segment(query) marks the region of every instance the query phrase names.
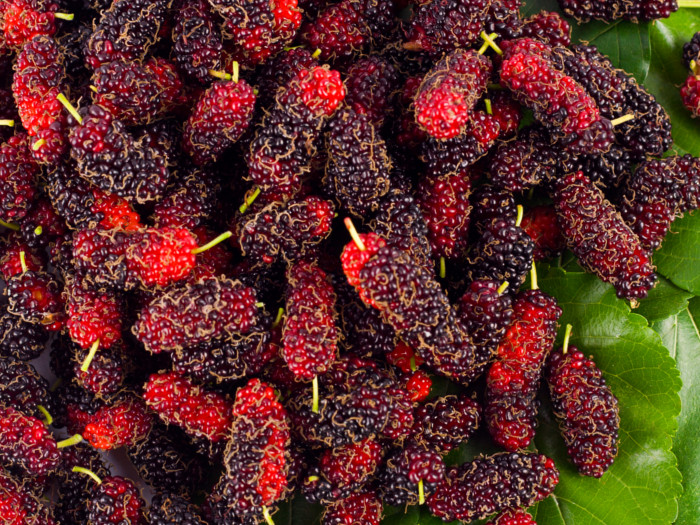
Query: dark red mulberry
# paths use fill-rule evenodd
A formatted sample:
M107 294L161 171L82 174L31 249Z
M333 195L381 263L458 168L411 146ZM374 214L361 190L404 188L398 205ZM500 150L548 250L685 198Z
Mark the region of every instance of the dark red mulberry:
M626 181L619 205L619 209L623 219L639 237L643 247L650 250L658 248L666 235L672 221L692 207L685 207L684 193L693 186L696 194L700 185L700 161L689 155L681 157L673 156L658 160L648 160L639 165L634 174Z
M413 48L436 54L443 52L449 52L457 48L468 48L477 40L487 21L492 0L479 0L475 1L461 0L421 0L413 10L408 37L409 43Z
M22 220L27 214L37 192L37 183L36 178L41 170L32 155L29 145L30 139L26 134L18 133L0 146L0 219L9 223Z
M500 514L494 519L485 525L537 525L530 514L522 509L510 509Z
M83 348L90 348L95 342L99 342L100 348L108 348L116 341L121 338L122 324L126 311L123 298L117 293L105 290L99 291L94 289L84 288L79 280L70 280L63 291L66 298L66 307L69 319L66 324L72 340L79 344Z
M620 214L605 197L601 190L595 187L582 172L566 176L558 181L556 190L552 195L560 226L568 247L574 252L583 268L595 274L615 287L618 297L635 300L644 298L657 281L649 254L643 247L638 237L623 220Z
M366 115L375 126L380 127L391 113L391 109L394 95L399 86L399 70L388 60L376 55L372 55L365 58L361 58L354 62L348 70L345 82L347 91L345 100L347 104L355 113Z
M566 242L563 236L559 226L555 209L550 205L544 205L529 208L525 211L521 227L532 239L534 243L534 261L539 261L557 256L562 253L566 246Z
M146 505L141 497L137 488L131 480L118 476L111 476L102 479L98 485L94 487L90 499L85 503L88 509L88 519L87 523L97 525L116 525L120 524L139 525L145 524L144 514Z
M274 102L277 93L281 88L285 89L295 76L303 70L309 70L320 65L317 58L311 51L301 47L292 47L283 51L260 67L257 77L257 85L260 91L258 99L263 107L267 107L270 103Z
M559 5L566 15L573 17L580 23L589 22L592 18L609 22L615 20L623 19L637 22L648 21L668 17L678 9L678 3L674 0L645 0L636 2L600 0L587 1L575 0L559 0Z
M690 73L680 91L681 98L685 107L689 110L694 118L700 116L700 77L692 73Z
M215 82L201 95L192 113L184 125L183 140L183 146L185 151L192 156L194 162L199 166L216 162L224 152L241 137L248 127L252 118L256 98L252 87L244 80L235 79L230 81Z
M386 460L378 477L379 483L379 491L385 504L399 507L407 505L423 504L424 498L429 497L444 479L445 473L445 466L440 454L421 445L410 443L402 449L398 449L391 453Z
M56 442L43 421L30 416L10 406L0 405L0 425L3 431L0 441L0 456L4 465L20 467L28 476L43 476L58 468L61 461L60 453Z
M495 221L504 221L510 226L515 226L517 218L517 209L513 193L504 189L497 188L489 184L484 184L475 190L471 199L473 204L472 219L472 224L476 225L476 230L480 232L491 225Z
M481 407L475 400L465 395L458 396L448 395L418 406L415 411L411 440L442 455L446 454L470 438L479 427L481 419Z
M101 65L117 60L122 60L126 62L138 61L144 58L160 36L161 27L165 21L167 11L173 0L115 0L107 10L102 11L92 34L86 43L84 51L86 64L92 69L96 69Z
M457 519L461 521L468 521L485 518L495 513L518 507L528 507L550 495L559 481L559 473L551 459L539 454L500 453L490 456L480 457L461 466L448 469L446 479L427 502L432 514L446 521Z
M289 449L290 443L289 425L285 409L279 402L273 388L257 379L251 379L246 386L238 390L233 407L233 420L230 431L230 438L224 454L224 463L226 470L222 478L227 486L226 490L236 495L232 505L236 513L242 516L263 514L283 496L287 485L287 477L290 465Z
M84 438L94 447L99 449L108 450L127 445L133 445L146 437L152 425L152 415L148 412L145 404L140 398L132 394L127 394L126 396L98 409L94 415L89 416L88 423L82 432Z
M58 496L54 509L54 518L60 523L87 523L87 515L88 511L86 503L90 498L94 484L94 480L79 472L73 472L72 467L80 467L85 468L96 474L100 479L110 475L99 452L88 444L82 443L63 450L63 467L57 471L58 482L57 486Z
M521 33L522 23L520 16L521 0L492 0L486 20L485 32L490 35L496 32L496 37L500 39L511 40L519 37Z
M546 11L542 11L531 16L523 21L521 33L522 37L540 40L552 46L559 46L568 47L571 43L571 28L568 22L559 14L555 12Z
M683 62L686 67L690 69L693 61L700 64L700 31L695 33L689 42L686 42L683 46Z
M325 184L330 194L340 202L341 206L357 217L362 217L377 210L381 199L390 190L390 173L392 166L386 144L371 121L370 117L350 109L345 109L336 114L330 122L326 138L328 159L325 174Z
M581 474L598 478L602 476L612 463L618 452L618 433L620 424L618 402L606 383L594 361L572 346L566 347L567 341L564 348L551 354L547 363L546 377L554 412L566 445L569 456Z
M51 0L10 0L5 3L0 21L1 28L4 33L4 40L7 46L14 47L20 47L37 36L45 35L50 36L54 35L57 29L56 18L72 19L72 15L57 13L60 4Z
M303 179L311 171L311 160L318 150L314 144L326 120L336 109L345 96L345 90L338 72L321 67L300 70L276 95L275 102L269 113L265 115L251 143L247 161L249 171L248 177L262 192L263 196L270 200L287 200L299 192Z
M175 108L181 98L183 84L173 65L162 59L152 58L143 63L116 60L98 67L93 74L92 83L95 88L93 98L94 102L110 111L114 117L127 125L138 125L147 124L164 116Z
M272 202L243 224L239 240L242 252L252 263L270 265L282 258L285 262L290 263L314 255L320 243L329 236L334 210L332 203L315 196L310 196L303 199L294 199L286 203Z
M208 84L213 78L209 72L222 70L222 61L223 39L215 17L211 10L209 3L205 0L182 1L175 13L174 26L172 32L173 45L171 55L173 61L178 69L182 73L190 80L195 80L202 84Z
M491 366L488 372L484 414L488 428L496 443L510 451L526 448L530 444L535 432L538 403L536 398L545 361L554 344L557 328L557 321L562 312L555 299L538 290L534 289L519 293L513 305L513 320L497 349L497 360Z
M0 469L0 514L5 522L11 525L55 525L53 518L51 509L43 504L40 500L27 485L16 480L8 473Z
M348 59L358 54L368 47L375 47L381 44L392 31L395 23L393 2L385 0L342 0L340 3L329 5L317 15L315 19L303 26L301 30L301 37L310 49L320 49L321 53L320 58L324 61L328 61Z
M143 397L147 405L156 412L166 424L175 424L181 427L190 435L196 438L207 438L213 443L227 438L232 420L232 403L222 395L197 386L176 372L170 372L151 375L145 387Z
M19 316L23 321L43 325L47 330L54 331L60 330L64 325L66 318L63 301L61 297L60 286L56 279L51 275L41 271L35 272L27 271L8 279L5 291L9 302L8 311L13 314Z
M375 493L370 492L353 495L338 501L327 507L323 516L323 525L379 525L383 515L383 506L382 502Z
M3 313L0 317L0 355L2 358L13 357L25 361L34 359L42 353L46 346L49 336L49 332L44 329L41 325L23 321L21 317L9 313Z
M489 58L472 50L455 50L436 63L424 78L415 96L414 107L416 121L431 136L438 139L448 139L463 134L471 116L472 111L478 100L484 92L492 71L492 65Z
M44 410L51 409L51 400L49 396L48 383L36 370L32 364L17 360L11 357L3 357L0 361L0 404L17 409L30 416L39 418L45 416L39 408L40 405Z

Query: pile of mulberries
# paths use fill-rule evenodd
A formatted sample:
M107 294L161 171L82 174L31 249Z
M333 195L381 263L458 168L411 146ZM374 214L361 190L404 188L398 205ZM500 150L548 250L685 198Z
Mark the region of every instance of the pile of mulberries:
M591 272L634 307L655 285L654 258L676 219L700 207L700 161L690 155L672 154L671 119L651 93L592 45L571 44L571 21L552 11L534 12L517 0L265 0L4 0L0 5L0 514L9 523L156 525L271 525L294 497L318 508L321 525L377 525L397 508L443 520L483 520L495 525L532 525L528 507L550 495L559 478L553 460L531 452L544 378L571 462L584 476L614 476L620 426L618 403L592 358L568 345L552 353L560 311L555 298L537 289L535 263ZM578 20L624 18L639 22L665 17L677 7L672 0L559 1ZM700 35L684 47L683 62L692 74L681 94L697 109ZM113 453L131 464L132 479L114 476L107 466Z

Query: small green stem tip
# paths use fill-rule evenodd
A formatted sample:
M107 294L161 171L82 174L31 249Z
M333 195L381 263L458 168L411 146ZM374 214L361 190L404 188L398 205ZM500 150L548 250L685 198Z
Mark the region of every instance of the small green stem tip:
M615 127L622 124L635 119L635 115L632 113L630 113L617 118L612 120L611 123L613 127Z
M57 446L59 449L64 448L75 445L83 441L83 437L79 434L74 435L61 441L57 442Z
M439 277L443 279L446 277L446 262L444 257L440 257L439 266Z
M319 476L314 475L307 477L307 482L312 483L319 480L320 479Z
M84 474L89 476L90 477L99 484L102 484L102 481L95 473L88 469L83 467L77 466L72 467L72 472Z
M524 207L521 205L517 205L516 210L517 208L516 224L515 222L516 227L520 227L523 218L524 212Z
M320 49L316 49L312 54L312 58L316 58L315 59L319 58L322 52Z
M20 263L22 269L22 273L26 273L28 269L26 262L26 255L24 251L20 251L19 253Z
M18 231L20 230L20 226L16 224L6 222L0 219L0 226L2 226L9 229L14 231Z
M238 83L239 79L239 63L236 61L233 62L233 67L232 71L233 71L232 75L232 79L234 83Z
M366 247L364 243L360 237L352 221L349 217L344 218L344 223L351 237L360 251L366 251Z
M492 103L490 99L486 98L484 100L486 111L488 115L493 115Z
M62 378L57 378L55 382L50 386L49 391L50 392L55 392L58 388L63 382Z
M239 208L239 213L245 213L247 210L260 194L262 190L258 187L256 187L252 194L245 198L244 202Z
M700 7L700 0L678 0L677 4L678 4L679 8L696 8Z
M312 382L312 413L319 413L319 393L318 380L318 376L315 376Z
M43 231L43 227L40 225L41 226L37 226L34 231L34 234L38 236L42 235Z
M275 525L267 507L263 506L262 508L263 512L263 516L265 520L265 522L269 525Z
M46 408L45 407L41 405L37 405L37 409L40 411L43 416L46 426L50 426L53 422L53 418Z
M58 19L67 20L65 21L70 21L74 20L75 15L72 13L63 13L57 12L59 13L54 13L54 17Z
M231 237L234 234L230 231L226 231L219 235L211 241L202 246L199 247L192 250L191 253L196 255L205 251L213 247L227 239Z
M11 119L0 119L0 126L14 127L15 125L15 121Z
M419 504L422 505L425 503L424 484L422 479L420 479L418 483L419 500Z
M508 281L504 281L499 287L497 290L498 294L501 295L508 287L509 286L509 282Z
M700 72L700 68L695 60L691 60L691 61L689 65L691 71L696 77Z
M223 80L230 80L232 79L232 75L222 71L218 71L210 69L209 68L208 72L210 75L216 78Z
M533 290L537 290L538 288L537 274L536 267L535 263L533 262L530 272L531 284L531 289Z
M92 345L85 359L81 365L80 370L83 372L87 372L91 363L95 356L99 348L100 341L98 338Z
M566 355L566 354L568 350L569 342L572 331L572 326L571 324L567 324L565 330L564 340L562 348L562 354Z
M494 39L498 35L495 33L487 34L484 30L480 34L481 38L485 41L485 45L492 48L497 54L502 55L503 51L500 48L496 43ZM483 53L480 51L481 55Z
M417 369L416 358L415 354L413 355L412 355L409 361L410 370L414 373Z
M39 139L31 145L32 151L38 151L41 147L45 145L46 143L45 139L41 138L43 139Z
M256 302L255 305L258 308L262 308L266 305L262 302Z
M284 308L279 306L278 311L276 317L272 325L272 329L276 328L278 327L282 319L282 317L284 313Z
M75 119L79 124L83 124L83 119L79 114L77 110L68 100L63 93L58 93L57 98L59 101Z
M92 85L89 86L89 87L93 92L98 93L98 90L96 86Z

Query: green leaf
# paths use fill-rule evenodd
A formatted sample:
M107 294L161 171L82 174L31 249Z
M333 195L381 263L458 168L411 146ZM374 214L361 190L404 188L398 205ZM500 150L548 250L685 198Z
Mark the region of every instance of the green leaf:
M696 297L690 301L690 305L678 313L651 325L661 336L665 346L676 360L683 384L680 394L682 407L678 422L678 431L675 437L673 450L678 458L678 466L683 478L684 491L679 501L679 512L676 525L697 525L700 521L700 449L697 442L700 431L700 300Z
M646 298L640 302L639 306L634 312L645 317L650 322L661 320L676 314L687 307L689 299L694 295L675 286L671 282L661 276L656 286L651 290Z
M700 295L700 211L695 211L677 220L672 224L669 232L665 238L660 249L653 254L653 261L656 265L659 273L669 279L677 286L691 292L696 295Z
M652 63L644 85L656 98L659 103L665 108L671 118L674 143L674 149L681 153L690 153L700 157L700 123L692 118L681 102L679 87L686 79L689 72L682 62L682 52L683 44L689 41L695 32L700 31L700 9L681 9L667 19L655 21L651 29Z
M535 518L539 525L609 525L669 524L674 520L677 510L676 500L681 492L681 479L671 447L680 405L679 390L681 385L678 371L658 335L648 327L644 318L631 312L626 302L617 298L612 287L585 273L568 273L558 268L547 269L543 267L539 281L542 289L556 297L563 310L561 325L573 324L572 344L594 357L612 390L619 400L621 422L618 458L607 473L599 480L580 476L568 460L565 448L554 421L545 403L542 410L542 422L535 439L539 451L554 458L561 472L561 480L553 496L538 505Z

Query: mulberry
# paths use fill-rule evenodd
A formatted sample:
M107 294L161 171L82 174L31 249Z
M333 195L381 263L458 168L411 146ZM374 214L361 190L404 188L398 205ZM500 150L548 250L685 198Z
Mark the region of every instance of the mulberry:
M620 214L604 196L601 190L595 187L582 172L566 176L558 181L556 190L552 195L560 226L568 247L574 252L583 268L597 275L604 281L613 285L619 297L634 301L645 297L656 281L656 276L647 251L643 247L638 237L623 220Z
M592 18L609 22L615 20L622 19L640 22L666 18L678 9L678 3L674 0L646 0L638 2L597 0L589 2L582 2L578 0L559 0L559 5L566 15L573 17L580 23L589 22Z
M273 102L277 93L281 88L285 89L295 76L303 70L310 70L319 66L319 62L312 52L304 48L298 47L293 47L285 50L261 66L257 78L257 83L259 90L258 100L260 101L262 107L266 107Z
M693 73L690 73L680 91L681 98L685 107L689 110L694 118L700 116L700 77L699 77Z
M209 4L206 0L197 0L193 1L183 1L175 13L174 26L172 32L173 45L171 55L173 61L177 68L187 79L197 81L202 84L207 84L213 79L209 71L217 71L222 69L223 38L214 15L211 11Z
M99 408L94 415L89 416L89 421L82 432L84 438L94 447L99 449L108 450L123 446L134 445L147 435L152 425L152 417L143 401L133 394L128 394L117 400L112 404Z
M345 100L348 106L357 114L366 115L375 127L381 127L387 116L391 114L393 96L399 85L399 70L388 60L376 55L372 55L365 58L360 58L349 67L345 82L347 93Z
M524 20L521 31L521 36L525 38L531 38L540 40L551 46L558 46L569 47L571 43L571 28L568 22L559 14L555 12L541 11Z
M557 256L562 253L566 246L566 242L559 227L556 212L552 206L547 205L530 208L525 212L521 226L526 233L531 237L534 243L534 261L536 262Z
M246 82L237 78L237 71L232 81L216 82L205 91L199 99L194 110L184 125L183 142L184 149L192 158L196 165L203 165L216 162L225 151L243 135L251 121L256 98L252 87Z
M325 184L329 192L340 202L341 206L357 217L362 217L377 210L381 198L388 193L390 186L389 176L392 166L387 150L387 146L368 116L356 112L350 109L341 110L330 122L327 137L327 150L328 160L326 165Z
M477 40L487 21L493 0L479 0L475 1L461 0L421 0L413 10L408 37L409 43L412 48L435 54L443 52L449 52L457 48L468 48Z
M12 525L55 525L50 508L44 505L25 483L20 483L3 470L0 470L0 510L2 513L3 520Z
M86 65L95 70L101 65L117 60L128 62L138 61L144 58L158 39L172 0L114 0L108 9L101 12L100 19L96 23L93 33L85 44L84 52Z
M490 456L480 457L459 467L448 468L446 479L427 502L432 514L446 521L457 519L461 521L468 521L485 518L492 514L516 507L528 507L550 495L559 481L559 473L552 460L542 455L534 454L502 453Z
M423 504L425 497L429 497L444 479L445 473L445 466L440 454L415 443L409 443L405 448L396 450L387 458L379 475L379 490L383 500L387 504L400 507L407 505Z
M465 395L458 396L448 395L417 407L414 416L414 421L411 436L412 441L432 451L444 455L468 440L479 427L481 420L481 407L475 400Z
M545 361L556 339L557 321L562 312L555 299L536 289L519 293L513 305L513 320L497 349L497 359L488 370L484 414L488 428L496 443L510 451L526 448L534 436L538 404L536 397Z
M474 51L455 50L437 62L424 78L415 96L414 105L416 121L431 136L438 139L447 139L456 137L464 132L474 106L484 92L492 70L492 65L489 58Z
M600 478L613 462L617 452L619 424L618 401L609 388L592 358L587 358L576 347L568 346L569 325L563 348L551 354L547 363L546 376L554 413L557 418L570 458L581 474Z
M0 317L0 356L3 358L12 357L24 361L28 361L34 359L40 355L44 350L50 334L39 324L35 324L23 321L21 317L9 313L3 313Z
M176 492L159 492L153 498L148 513L148 523L151 525L167 525L175 523L182 525L207 525L197 508L181 495Z
M0 441L0 457L4 465L20 467L22 471L31 476L44 476L59 467L61 460L60 452L56 442L46 427L44 422L9 406L0 405L0 421L3 431Z
M18 133L0 146L0 219L9 223L22 220L27 214L37 192L36 179L40 170L32 155L29 145L29 138L26 134Z
M276 96L274 104L270 111L263 119L250 145L247 161L249 170L248 179L254 183L268 200L287 200L299 192L303 179L310 171L311 158L316 154L315 142L327 117L331 116L345 96L345 89L341 81L339 72L320 67L300 70Z
M146 505L140 496L137 488L131 480L118 476L112 476L101 479L98 485L94 487L91 496L86 505L89 510L87 524L92 525L126 524L133 525L141 525L145 523L144 513Z
M509 509L499 515L491 521L490 521L485 525L536 525L536 524L531 515L522 509Z
M27 271L9 279L6 284L5 294L7 295L9 304L8 312L18 316L25 322L40 324L50 331L58 331L64 326L65 320L64 304L60 292L60 286L54 277L42 271L35 272Z
M207 438L213 443L227 438L232 420L232 404L228 399L217 393L205 390L194 384L176 372L169 372L151 375L145 387L143 397L147 405L155 411L164 422L168 424L172 423L181 427L191 436L197 438Z
M95 88L93 99L95 103L111 112L114 118L130 126L147 124L164 116L175 108L181 98L183 85L174 66L164 59L152 58L142 63L116 60L98 67L93 73L92 84Z
M49 36L54 35L57 29L56 19L72 20L73 16L69 14L57 12L60 4L51 0L9 0L3 7L2 18L0 18L0 28L4 34L4 41L7 46L14 47L21 47L35 37L44 35Z
M333 503L327 507L323 516L322 521L322 525L379 525L383 515L383 506L382 502L374 492L368 492L350 496L346 498Z
M32 364L10 358L2 358L0 362L0 404L14 408L30 416L37 417L42 417L42 409L51 408L51 400L49 396L49 384L36 370Z

